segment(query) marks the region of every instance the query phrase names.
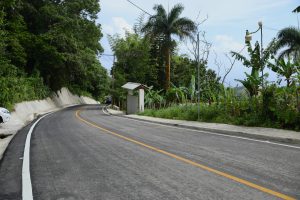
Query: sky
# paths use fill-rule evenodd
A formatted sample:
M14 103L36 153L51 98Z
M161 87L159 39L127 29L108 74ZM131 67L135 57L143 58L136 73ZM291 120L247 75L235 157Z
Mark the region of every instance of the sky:
M241 51L245 45L245 30L252 32L258 29L258 23L260 20L263 24L263 47L265 47L276 35L280 29L291 26L298 26L296 14L291 11L300 5L300 0L205 0L146 0L130 0L134 3L151 14L155 14L152 7L156 4L162 4L166 9L170 9L178 3L181 3L185 8L181 16L196 20L198 15L198 22L208 18L204 23L200 25L200 30L206 32L206 38L212 45L208 61L208 68L215 70L218 75L223 77L225 73L225 69L230 66L229 60L225 55L232 51ZM107 39L107 35L119 34L124 37L125 30L131 31L138 18L143 12L131 4L126 0L100 0L101 11L98 15L97 23L101 24L103 36L100 42L103 48L105 54L113 54ZM229 86L241 85L234 79L245 79L245 73L250 71L237 61L227 78L225 84ZM113 62L113 56L102 56L100 60L102 64L109 72ZM181 42L178 49L179 54L190 54L186 44ZM256 41L260 41L260 33L256 33L252 35L252 45ZM271 82L276 80L276 75L270 71L266 70L269 74L268 80ZM246 48L241 53L247 55Z

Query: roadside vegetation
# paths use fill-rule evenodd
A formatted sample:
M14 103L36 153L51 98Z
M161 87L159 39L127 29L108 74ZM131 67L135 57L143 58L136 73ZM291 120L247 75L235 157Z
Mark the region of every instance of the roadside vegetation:
M179 105L175 103L169 106L165 106L158 108L148 107L142 115L173 119L190 120L208 122L225 123L238 125L270 127L289 129L300 131L300 124L299 109L297 110L296 105L300 103L298 102L295 89L290 90L289 88L279 88L275 85L270 85L265 90L263 94L257 97L251 98L246 94L239 96L234 88L224 88L219 96L219 101L216 101L210 104L207 102L200 102L199 117L198 119L198 105L195 103L184 102ZM165 97L154 97L159 100ZM149 99L147 99L147 103L149 103Z
M191 78L195 84L195 75L197 71L197 61L186 55L178 55L178 43L170 36L174 35L179 39L186 41L193 38L198 29L197 24L186 18L179 17L183 10L183 5L176 5L170 10L170 14L160 5L155 5L154 9L157 15L151 16L145 23L145 16L142 14L135 24L133 33L127 32L124 38L118 35L112 35L109 39L111 47L117 60L114 64L111 71L113 79L111 93L112 91L113 102L117 105L124 108L124 102L126 98L126 92L120 87L127 82L139 82L151 87L152 89L147 92L148 96L159 94L162 102L158 103L162 106L168 106L172 104L174 99L179 103L177 92L182 94L181 89L190 84ZM200 65L200 76L202 80L207 80L199 86L203 91L203 96L209 99L209 93L216 90L220 84L216 72L207 68L207 58L205 58L207 54L209 44L207 42ZM171 22L175 20L180 22L179 24ZM191 85L191 86L195 92L195 85ZM206 40L203 34L203 40ZM167 17L171 18L168 21ZM193 100L196 98L193 95ZM151 103L150 107L154 106Z
M124 38L117 35L110 37L110 42L117 59L111 72L114 78L113 85L113 98L115 103L123 108L126 95L125 91L121 90L120 86L129 81L142 83L151 87L146 91L145 99L146 111L142 115L174 119L194 120L252 126L258 126L300 130L300 69L299 65L300 57L300 34L299 29L291 27L281 30L274 39L262 51L259 42L252 44L248 41L245 47L249 55L245 55L240 52L230 52L232 66L228 67L233 68L234 63L238 63L250 69L250 73L245 73L246 77L244 80L235 80L243 86L234 88L224 86L225 77L219 77L216 72L210 69L207 61L211 45L205 38L205 32L199 29L199 23L186 19L188 28L184 29L188 32L184 35L191 42L191 46L196 47L196 33L200 33L201 49L200 55L196 55L196 48L191 49L191 54L195 56L192 60L189 56L177 54L178 43L174 38L183 40L184 36L172 37L172 33L165 30L169 26L166 22L162 22L166 16L175 16L179 18L183 9L183 5L176 5L168 12L160 5L156 5L153 10L157 13L147 19L143 16L139 18L132 33L128 32ZM267 68L278 74L277 81L267 82L268 74L261 72ZM174 33L182 33L175 25L171 28ZM197 67L199 63L199 84L197 78ZM200 105L200 111L198 117L198 105ZM196 98L199 93L200 101ZM170 79L168 73L170 67Z
M99 41L102 37L101 25L96 23L97 15L100 10L99 0L32 1L26 0L0 1L0 106L12 109L14 104L26 100L41 99L50 95L52 91L56 91L63 87L68 87L74 94L91 96L97 99L102 99L110 92L113 103L121 108L125 108L126 92L120 87L127 82L138 82L149 86L145 98L146 111L140 114L159 117L235 124L253 126L262 126L300 130L300 32L298 27L288 27L280 30L273 40L262 50L259 43L246 42L247 55L240 52L231 52L227 56L231 62L222 78L218 72L210 69L208 60L212 44L206 40L206 32L199 27L206 19L193 21L182 16L184 5L178 4L167 10L161 5L155 5L153 9L155 14L150 16L141 15L134 26L134 31L126 33L124 38L119 35L109 35L109 41L115 57L110 78L98 59L103 51ZM243 86L234 88L225 86L225 78L235 64L240 64L241 70L248 68L250 71L243 80L236 79ZM267 67L278 75L277 81L268 82L268 74L263 72ZM179 55L179 42L186 45L189 50L189 55ZM299 12L299 7L293 12ZM198 116L198 104L200 107Z
M52 1L6 0L0 2L0 93L0 106L12 108L14 104L26 100L40 99L50 95L51 91L56 91L63 87L68 87L73 93L81 95L82 94L88 95L98 99L104 96L108 90L109 82L109 78L106 71L101 65L96 56L104 51L98 42L102 36L100 25L96 25L97 14L100 10L99 2L96 0L84 1L80 0Z

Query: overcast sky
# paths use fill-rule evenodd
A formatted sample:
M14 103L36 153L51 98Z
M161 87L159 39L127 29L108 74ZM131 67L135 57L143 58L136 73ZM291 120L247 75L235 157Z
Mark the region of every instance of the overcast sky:
M199 20L209 18L199 27L206 32L207 40L212 43L211 53L209 59L209 68L213 69L222 76L224 75L224 70L222 66L219 70L214 61L216 56L219 63L223 63L225 67L229 65L227 60L224 54L232 51L240 51L244 46L245 30L253 31L257 30L259 21L263 21L263 46L266 46L277 33L279 29L290 26L297 26L297 15L291 11L300 5L300 0L204 0L148 0L130 0L151 14L154 14L153 7L156 4L161 4L166 8L172 8L175 4L179 3L183 4L185 8L182 16L195 20L200 12ZM116 33L124 35L125 30L130 31L137 19L142 13L141 11L125 0L100 0L101 11L97 22L101 24L104 37L100 40L106 54L113 54L107 40L107 35ZM245 76L243 72L247 70L241 63L237 62L227 79L227 85L234 86L238 84L234 79L243 79ZM104 67L110 70L112 63L112 57L106 56L101 56L101 62ZM189 54L185 44L179 46L179 54ZM260 33L253 34L252 43L260 39ZM274 74L270 73L269 80L271 81L277 79ZM242 53L246 54L246 50Z

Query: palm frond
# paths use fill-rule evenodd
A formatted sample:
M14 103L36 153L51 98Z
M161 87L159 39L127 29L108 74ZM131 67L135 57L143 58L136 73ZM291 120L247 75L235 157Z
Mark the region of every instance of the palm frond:
M186 37L191 37L195 32L197 28L194 22L191 20L187 18L183 17L175 21L173 25L171 30L169 31L177 35L182 39Z
M285 28L281 30L280 30L277 36L278 40L278 42L276 46L275 52L278 52L278 50L283 48L286 47L290 48L291 46L295 45L300 46L300 32L297 28L293 27L287 27L289 28Z
M177 20L182 13L184 9L184 6L181 4L176 4L171 10L168 16L168 21L172 23L173 22Z
M271 69L273 72L278 73L278 72L280 69L276 63L277 63L277 60L275 64L269 62L267 63L267 67Z
M152 8L157 12L156 16L161 16L159 17L163 18L167 19L167 13L163 6L161 4L157 4Z
M297 7L297 8L292 11L295 13L299 13L300 11L300 6Z
M238 60L244 63L245 66L250 67L251 67L251 62L244 56L237 52L232 51L230 52L232 56L233 57L234 57Z
M172 8L170 13L168 15L162 5L155 5L154 8L155 12L156 10L156 15L151 16L148 21L145 25L141 30L147 34L145 35L149 35L152 37L156 37L160 35L164 35L165 37L164 38L168 41L167 45L171 45L171 35L175 35L179 36L180 40L186 37L191 37L192 33L196 31L196 26L193 21L187 18L179 18L179 17L182 12L184 8L181 4L177 4Z
M273 39L272 40L264 50L262 56L262 61L261 61L263 65L267 64L268 61L271 55L275 54L277 43L277 42L275 38Z

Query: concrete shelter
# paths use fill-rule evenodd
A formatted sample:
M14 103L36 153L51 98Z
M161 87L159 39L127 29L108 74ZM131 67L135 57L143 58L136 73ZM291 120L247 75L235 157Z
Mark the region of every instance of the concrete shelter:
M139 112L143 112L144 110L144 89L147 89L148 87L142 84L138 83L129 82L121 87L127 90L128 90L127 99L127 107L126 114L133 114Z

